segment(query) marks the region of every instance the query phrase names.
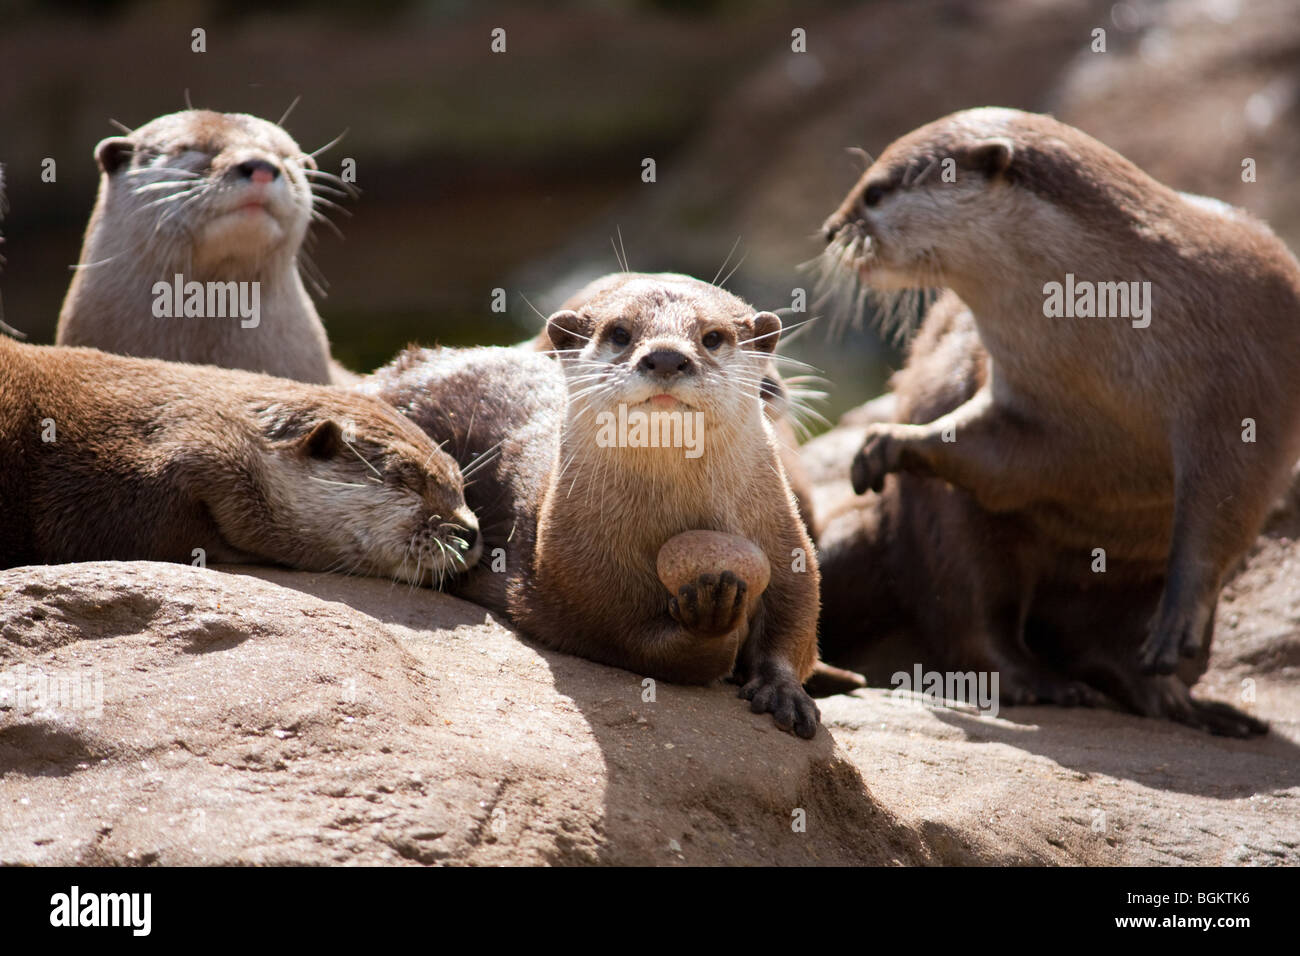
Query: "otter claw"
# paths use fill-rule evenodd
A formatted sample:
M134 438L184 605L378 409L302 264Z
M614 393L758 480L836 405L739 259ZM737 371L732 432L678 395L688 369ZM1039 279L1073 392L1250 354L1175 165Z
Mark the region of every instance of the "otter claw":
M1180 657L1194 657L1201 651L1202 629L1194 620L1179 616L1172 620L1165 620L1162 616L1151 628L1139 652L1139 666L1144 674L1170 675L1177 669Z
M748 589L746 583L731 571L724 571L720 574L702 574L691 584L683 585L669 601L669 614L680 624L689 631L705 637L719 636L731 633L739 627L743 619Z
M874 425L868 432L861 448L856 455L852 463L850 475L854 492L859 495L863 494L869 489L876 492L881 492L886 474L898 470L896 446L891 433Z
M775 679L759 676L747 682L740 688L738 696L750 701L751 711L755 713L771 712L777 727L805 739L812 739L815 735L820 719L820 711L812 699L797 682L783 679Z

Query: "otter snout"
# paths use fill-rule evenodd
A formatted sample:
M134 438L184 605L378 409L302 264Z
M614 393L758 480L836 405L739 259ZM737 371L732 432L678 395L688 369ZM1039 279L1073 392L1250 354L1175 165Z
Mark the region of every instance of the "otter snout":
M451 562L459 570L466 570L477 562L482 552L482 543L477 521L473 514L467 511L459 511L454 515L455 521L437 523L436 535L452 552Z
M856 230L859 234L866 236L870 234L866 205L855 199L853 208L848 211L838 211L826 220L822 227L825 240L829 245L842 238L841 234L850 229Z
M865 233L868 227L868 216L870 207L876 202L880 190L879 186L866 187L865 181L859 181L850 191L841 204L823 223L822 231L827 244L832 243L839 237L841 232L851 226Z
M694 370L694 363L690 357L677 349L658 349L648 353L641 358L637 366L639 371L656 378L669 379L685 374L691 374Z
M238 176L259 184L271 183L281 175L281 168L274 163L264 158L253 158L241 162L233 167Z
M458 543L461 551L468 553L477 544L479 536L477 528L472 527L462 528L457 532L457 536L462 539Z

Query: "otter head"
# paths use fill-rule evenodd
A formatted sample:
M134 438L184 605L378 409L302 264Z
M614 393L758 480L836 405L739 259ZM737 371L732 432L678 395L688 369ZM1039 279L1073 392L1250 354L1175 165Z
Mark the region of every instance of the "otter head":
M434 444L419 428L374 398L340 395L337 401L264 403L253 411L270 453L267 477L274 503L272 515L285 514L284 526L296 534L307 534L300 529L319 528L319 540L300 542L315 567L387 577L415 584L438 586L443 580L474 565L483 551L476 519L464 501L462 474L453 459Z
M167 265L178 264L199 272L222 274L252 270L266 260L280 255L295 256L306 234L313 210L312 176L316 175L316 164L280 126L250 115L191 109L157 118L125 136L103 139L94 151L102 173L100 209L138 248L150 250Z
M589 294L579 308L562 310L549 317L546 332L563 365L569 386L569 427L594 427L621 412L697 414L706 430L732 431L747 427L762 427L761 393L764 373L781 331L781 320L771 312L759 312L724 290L684 275L619 273L588 287Z
M1022 235L1051 237L1061 232L1060 207L1039 188L1021 188L1043 169L1030 170L1065 127L1050 118L1008 109L984 108L956 113L917 129L892 143L862 176L841 205L823 224L828 265L850 265L867 285L881 291L958 285L964 279L979 281L1002 269L1009 242ZM1015 249L1017 255L1033 251Z

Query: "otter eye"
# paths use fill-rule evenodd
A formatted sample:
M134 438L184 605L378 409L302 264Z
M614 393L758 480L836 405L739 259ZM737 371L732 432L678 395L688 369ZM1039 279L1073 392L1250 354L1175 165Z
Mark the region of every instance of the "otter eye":
M863 198L864 205L868 207L875 207L879 203L885 192L884 186L876 185L871 185L865 192Z
M704 335L702 339L702 344L710 351L715 350L723 343L723 336L721 332L715 330Z
M626 347L631 341L631 334L624 328L620 326L615 328L610 335L610 339L613 344L619 348Z

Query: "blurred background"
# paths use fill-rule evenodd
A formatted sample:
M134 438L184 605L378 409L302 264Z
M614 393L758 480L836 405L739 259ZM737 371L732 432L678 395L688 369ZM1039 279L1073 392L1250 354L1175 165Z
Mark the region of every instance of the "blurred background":
M846 328L841 305L814 306L815 274L799 267L821 251L816 229L857 178L862 165L845 147L878 152L896 136L955 109L994 104L1051 112L1120 150L1165 183L1242 205L1267 219L1295 250L1300 240L1300 4L1295 0L1003 0L882 0L874 2L727 0L633 0L536 4L426 0L357 0L326 5L218 0L71 2L0 0L0 160L8 169L9 209L1 284L7 322L49 343L98 182L91 150L117 120L133 127L186 104L276 119L301 96L285 127L307 151L348 134L319 159L324 170L354 158L361 194L336 221L344 238L318 228L311 255L328 281L328 296L317 302L338 359L369 371L407 343L506 344L533 334L541 323L524 298L546 314L585 281L618 268L610 239L619 233L633 270L686 272L708 280L737 266L726 285L761 309L787 308L797 287L808 291L811 323L786 351L824 370L833 384L824 412L829 417L879 392L898 355L866 322ZM489 309L496 286L509 293L508 315ZM192 28L207 30L207 53L190 52ZM506 29L507 52L490 52L490 32ZM641 182L644 157L656 159L657 183ZM57 162L57 182L41 182L41 162ZM806 31L807 53L790 49L795 28ZM1255 159L1256 182L1242 182L1244 158ZM1091 51L1097 28L1105 30L1106 51Z

